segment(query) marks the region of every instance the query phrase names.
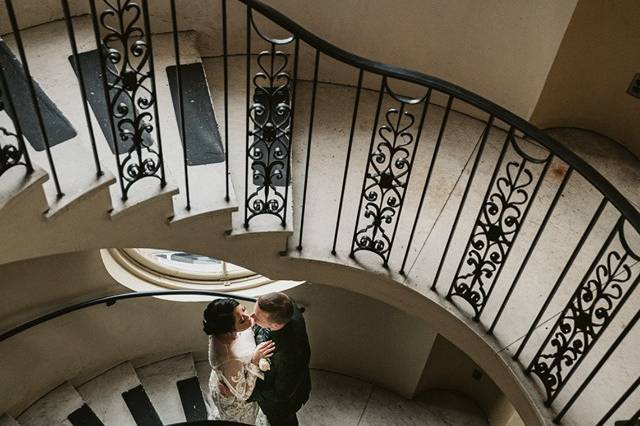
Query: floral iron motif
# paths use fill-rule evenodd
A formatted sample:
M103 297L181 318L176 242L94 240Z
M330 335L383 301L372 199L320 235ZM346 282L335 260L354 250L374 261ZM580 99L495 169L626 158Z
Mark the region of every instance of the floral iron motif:
M284 226L286 222L286 202L289 180L289 168L291 132L291 77L287 69L289 56L275 46L290 44L295 38L277 39L271 38L260 32L251 15L250 22L257 34L270 45L270 49L261 51L257 57L258 72L251 78L254 88L253 101L249 108L249 117L252 127L247 135L252 138L247 150L247 155L251 162L251 170L253 185L252 192L247 194L245 227L248 227L249 221L256 216L267 214L277 216Z
M0 176L14 166L22 165L26 167L27 172L32 172L32 167L28 160L24 142L22 135L18 132L14 133L0 126ZM0 111L6 110L5 102L11 102L7 99L10 95L6 89L6 82L2 71L0 68L0 80L2 84L0 87Z
M545 405L550 405L609 324L640 281L640 273L633 273L631 267L635 262L640 261L640 257L632 252L625 239L623 226L625 221L621 218L617 223L602 249L587 272L545 340L532 360L526 371L534 374L542 381L546 394ZM613 249L611 242L616 235L623 250Z
M529 209L550 163L551 155L541 160L529 156L520 149L510 133L505 145L477 218L472 232L447 295L449 300L454 296L461 298L471 305L474 312L474 320L478 320L480 315L497 280ZM507 162L502 176L497 177L497 173L502 163L502 159L509 145L521 158ZM542 172L536 180L529 164L545 164Z
M150 137L154 129L154 115L152 111L156 101L156 95L151 83L154 71L149 63L151 54L148 42L148 28L141 22L142 8L132 0L102 0L105 7L100 14L99 19L105 33L102 39L103 47L101 51L102 60L111 66L105 66L108 91L108 105L111 118L116 134L113 139L119 138L122 142L131 144L123 159L118 158L118 165L123 191L123 199L126 200L129 188L138 180L148 177L158 178L164 185L164 178L159 174L162 164L162 155L160 151L151 148ZM118 142L114 140L117 150Z
M380 94L378 113L385 92L390 94L393 99L399 102L400 108L389 108L385 114L385 123L377 129L378 115L376 115L374 132L368 156L367 168L365 173L358 217L350 254L352 258L357 251L369 251L381 257L385 267L387 267L407 187L409 183L413 162L425 116L428 103L428 95L418 99L410 99L393 93L384 78ZM407 105L415 105L424 103L421 119L417 127L415 115L406 110ZM376 132L380 139L375 144Z
M0 176L2 176L6 171L15 166L20 165L26 165L26 163L22 160L24 155L24 150L20 143L14 144L7 143L1 144L0 142ZM2 127L0 127L0 133L1 137L0 140L3 140L8 137L16 139L18 142L18 136Z

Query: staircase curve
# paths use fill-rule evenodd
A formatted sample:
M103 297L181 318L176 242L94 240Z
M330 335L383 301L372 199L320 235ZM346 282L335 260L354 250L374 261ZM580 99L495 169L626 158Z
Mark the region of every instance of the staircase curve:
M89 10L70 10L67 0L61 0L62 20L22 29L12 1L5 1L12 33L2 38L22 73L10 75L6 61L0 69L3 113L0 160L0 264L66 252L108 248L153 247L184 250L227 260L275 279L305 280L344 288L379 299L426 321L478 363L507 395L525 423L637 421L638 364L621 362L617 355L637 345L640 219L637 208L590 164L547 133L491 101L439 78L355 56L315 36L266 4L255 0L221 1L215 5L221 55L202 57L198 51L198 33L182 27L176 1L160 6L148 1L91 1ZM203 101L192 93L187 64L203 74L207 99L194 113L189 104ZM72 124L77 136L61 141L56 127L43 119L62 115ZM197 124L200 109L214 110L219 136ZM602 374L615 379L605 398L595 385ZM217 149L222 156L215 161L197 155ZM588 414L570 409L576 404L593 408ZM41 91L59 110L46 107Z

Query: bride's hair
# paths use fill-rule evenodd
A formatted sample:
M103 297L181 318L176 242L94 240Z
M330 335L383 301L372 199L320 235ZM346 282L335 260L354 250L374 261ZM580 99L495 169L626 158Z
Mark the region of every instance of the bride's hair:
M208 335L215 335L227 333L233 331L235 327L235 318L233 313L235 308L239 305L239 302L230 298L220 298L222 299L217 299L208 304L208 305L204 312L203 331Z

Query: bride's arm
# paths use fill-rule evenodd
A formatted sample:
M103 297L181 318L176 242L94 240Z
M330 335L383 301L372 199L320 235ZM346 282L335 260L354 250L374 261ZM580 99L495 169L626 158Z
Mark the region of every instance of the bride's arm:
M251 363L245 364L238 360L230 360L223 365L217 367L216 369L218 376L222 381L231 394L240 400L245 401L250 397L254 389L257 378L262 378L262 374L258 367Z

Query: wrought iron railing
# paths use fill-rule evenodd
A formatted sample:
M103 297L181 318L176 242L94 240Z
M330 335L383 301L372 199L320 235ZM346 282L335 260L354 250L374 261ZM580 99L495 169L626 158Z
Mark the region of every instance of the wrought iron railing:
M0 334L0 343L12 337L27 331L39 325L74 312L95 306L102 305L111 306L120 301L134 299L154 297L195 296L203 296L215 298L226 297L248 302L256 302L255 298L228 293L200 290L160 290L156 291L147 291L123 293L92 299L77 303L64 307L30 320Z
M542 384L545 405L551 406L587 356L626 302L636 299L640 272L632 267L640 257L628 242L628 233L640 234L640 213L607 179L573 152L525 120L486 99L451 83L422 73L375 62L344 51L309 32L274 9L256 0L235 0L245 6L244 26L246 70L245 140L243 214L246 229L258 216L273 216L286 227L291 187L291 151L294 144L307 144L296 248L303 251L309 176L320 69L323 58L330 58L358 72L352 86L355 98L348 140L344 141L346 157L331 247L326 251L336 254L352 157L354 138L366 78L379 78L375 116L360 193L357 212L348 255L355 257L367 251L381 258L383 266L405 275L405 268L454 104L459 101L483 113L484 129L431 286L458 307L472 310L471 319L480 321L498 280L553 161L559 161L567 168L521 263L486 331L493 335L550 220L571 179L576 175L586 179L602 198L559 276L538 311L513 357L517 362L561 286L575 290L524 371ZM149 176L166 184L156 85L148 0L89 0L96 46L100 54L103 86L122 199L126 201L130 187ZM498 158L452 281L441 283L441 272L493 129L506 129ZM304 46L313 51L313 67L306 141L297 141L292 138L297 110L300 50ZM619 217L581 280L567 284L566 276L601 220L605 208L613 209ZM225 199L229 201L229 21L227 0L218 0L221 12L220 41L222 46L225 167ZM175 0L169 1L179 96L179 117L185 180L182 189L186 194L186 209L191 206L180 54L178 9ZM19 55L25 73L58 197L63 197L20 34L18 22L11 0L5 0ZM0 174L21 163L30 174L32 169L19 121L14 119L14 130L1 129ZM558 408L554 420L559 423L597 374L635 327L640 313L635 314L564 404ZM427 116L437 97L446 99L429 166L414 162ZM71 13L67 0L61 0L67 27L98 177L102 172L88 107ZM397 243L398 229L409 185L419 188L420 199L403 252ZM388 83L393 80L422 87L424 94L412 98L395 92ZM607 422L639 387L638 378L597 424ZM10 82L5 81L4 70L0 69L3 106L15 118ZM269 37L255 20L258 15L288 33L284 38ZM526 153L520 146L523 140L537 144L546 153L538 158ZM424 184L411 181L413 169L427 168ZM252 41L257 39L268 46L255 55ZM400 251L401 265L390 264L391 255ZM155 132L157 149L145 141ZM394 104L383 109L383 98ZM639 421L640 411L630 420Z

